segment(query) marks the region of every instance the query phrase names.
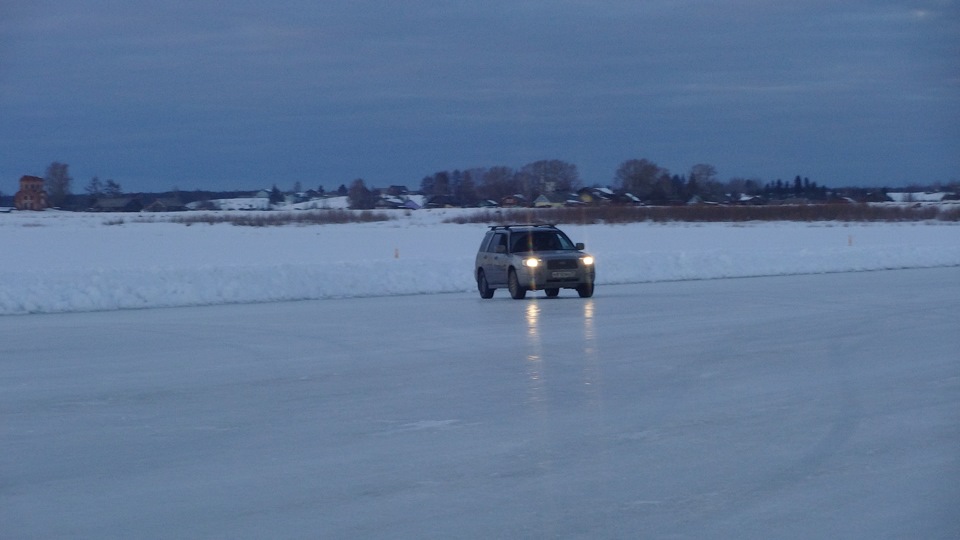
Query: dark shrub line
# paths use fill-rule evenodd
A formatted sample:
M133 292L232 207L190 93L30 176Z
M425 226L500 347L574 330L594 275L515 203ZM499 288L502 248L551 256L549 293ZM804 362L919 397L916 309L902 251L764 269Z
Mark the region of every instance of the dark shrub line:
M210 224L227 223L238 226L264 227L271 226L296 225L313 225L361 223L387 221L394 218L382 212L362 211L358 212L343 210L324 210L322 211L282 212L241 214L192 214L168 218L170 222L188 225L197 224Z
M851 222L907 222L931 220L960 221L960 208L942 210L932 206L913 207L891 206L877 206L861 204L838 205L826 204L822 205L743 206L725 206L717 205L662 207L634 207L618 206L571 208L486 210L444 220L453 223L489 223L500 224L524 222L538 222L576 224L589 224L598 223L617 224L641 222L736 222L759 221L794 221L807 222L828 221Z

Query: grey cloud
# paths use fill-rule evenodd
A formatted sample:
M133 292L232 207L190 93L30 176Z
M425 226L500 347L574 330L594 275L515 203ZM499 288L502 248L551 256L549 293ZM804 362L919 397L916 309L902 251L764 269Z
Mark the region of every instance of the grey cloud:
M160 164L168 153L184 154L182 146L163 147L170 141L190 140L193 168L212 171L224 169L223 159L251 159L251 182L262 177L290 153L277 147L335 149L304 160L326 177L341 178L391 170L416 177L463 157L495 155L590 159L579 165L593 177L608 177L618 162L641 152L678 170L717 155L726 160L720 170L743 176L782 175L767 164L781 158L784 169L815 162L838 177L849 177L851 167L826 152L816 138L826 124L837 145L846 137L859 162L888 156L898 133L916 131L915 123L925 123L937 149L958 149L957 132L942 119L957 115L958 29L955 1L874 1L781 3L757 0L702 1L506 1L452 3L438 0L306 2L108 2L52 0L35 9L18 9L14 22L0 22L0 55L0 113L29 130L0 129L0 140L33 157L22 163L68 158L51 154L70 147L70 133L91 141L130 146ZM904 163L930 162L929 175L956 167L958 158L906 149ZM800 148L770 136L790 132ZM857 143L868 128L872 147ZM33 81L35 91L25 92L23 81ZM70 119L66 137L59 119Z

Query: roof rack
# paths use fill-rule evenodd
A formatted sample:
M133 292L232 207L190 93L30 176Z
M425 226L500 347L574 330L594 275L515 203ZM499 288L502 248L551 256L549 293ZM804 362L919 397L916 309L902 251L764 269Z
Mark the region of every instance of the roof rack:
M529 224L519 224L497 225L490 225L489 227L491 230L516 228L531 227L556 228L556 224L548 223L531 223Z

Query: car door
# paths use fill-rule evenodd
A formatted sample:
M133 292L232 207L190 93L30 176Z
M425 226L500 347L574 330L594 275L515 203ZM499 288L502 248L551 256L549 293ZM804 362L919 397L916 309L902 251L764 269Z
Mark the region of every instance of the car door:
M503 286L506 282L506 271L508 264L507 242L508 238L506 232L496 232L488 247L489 263L487 273L488 282L493 286Z

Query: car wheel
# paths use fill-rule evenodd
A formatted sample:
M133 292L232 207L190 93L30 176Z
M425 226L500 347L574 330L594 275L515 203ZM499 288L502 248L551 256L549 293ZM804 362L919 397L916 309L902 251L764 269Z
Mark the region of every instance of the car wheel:
M591 281L590 283L586 283L578 286L576 290L581 298L588 298L592 296L594 292L594 285Z
M545 291L546 296L551 298L556 297L558 296L560 288L547 288L543 291Z
M527 289L519 284L519 281L515 270L511 268L509 271L508 280L508 288L512 298L517 300L525 298Z
M487 281L485 273L482 269L478 271L477 280L478 288L481 298L486 299L491 299L494 295L495 289L490 288Z

